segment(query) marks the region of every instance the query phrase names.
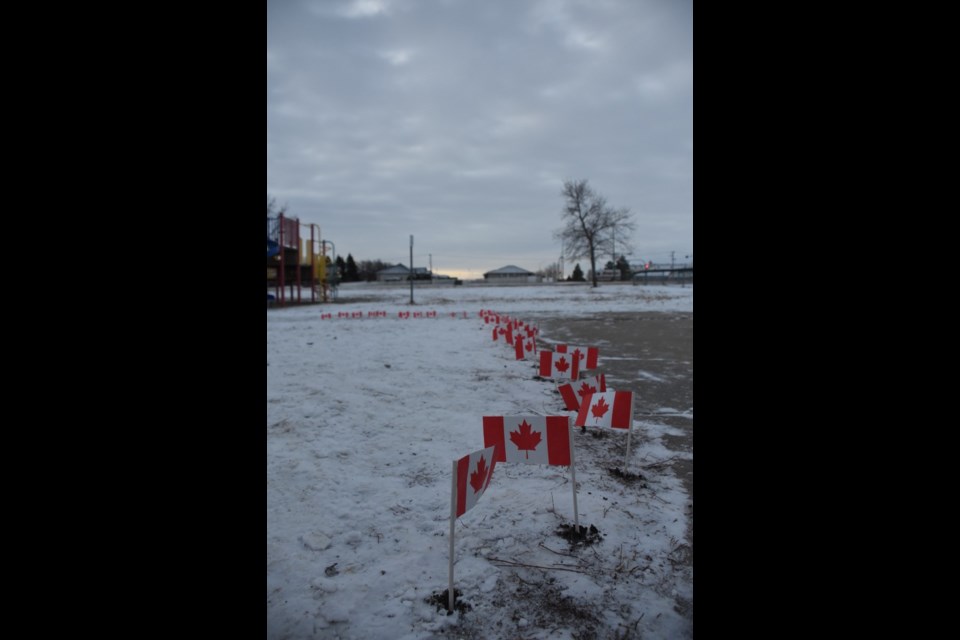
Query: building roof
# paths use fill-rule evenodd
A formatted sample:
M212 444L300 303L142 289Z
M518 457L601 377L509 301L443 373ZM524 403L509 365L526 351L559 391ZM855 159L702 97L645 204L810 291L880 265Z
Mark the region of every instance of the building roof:
M409 274L409 268L401 264L398 264L393 266L383 269L377 272L379 274Z
M484 277L491 275L535 275L534 273L513 265L508 265L501 268L484 273Z

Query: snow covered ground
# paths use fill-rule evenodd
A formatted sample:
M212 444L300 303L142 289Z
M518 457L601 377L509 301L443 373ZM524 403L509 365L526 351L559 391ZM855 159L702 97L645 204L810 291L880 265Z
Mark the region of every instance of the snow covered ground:
M619 430L576 430L574 437L579 524L596 527L603 539L574 549L556 531L574 520L569 468L543 465L498 464L486 494L456 522L454 584L467 608L450 614L427 601L447 589L452 461L483 448L482 416L537 412L567 415L552 382L539 379L533 362L515 360L512 349L491 340L491 330L477 314L486 308L528 321L615 312L693 312L693 288L604 284L598 288L565 284L533 286L415 286L415 305L409 305L409 286L361 284L341 286L336 303L267 310L267 468L268 498L267 609L269 638L419 639L426 638L692 638L692 572L687 541L692 504L679 479L661 461L675 455L661 439L677 429L647 416L634 420L629 463L624 467L626 434ZM642 480L617 476L611 469L642 475ZM549 346L550 336L541 335L541 347Z

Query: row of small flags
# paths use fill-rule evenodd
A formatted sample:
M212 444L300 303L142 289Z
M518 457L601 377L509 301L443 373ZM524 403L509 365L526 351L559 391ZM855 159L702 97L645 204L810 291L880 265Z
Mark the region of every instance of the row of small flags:
M419 318L428 318L447 317L465 319L469 318L467 311L455 312L450 312L438 315L438 311L432 310L430 311L398 311L395 317L400 319ZM339 311L335 315L331 312L325 312L320 314L321 320L332 319L360 319L364 317L364 311ZM389 316L386 311L369 311L365 313L367 318L385 318Z
M566 410L578 412L574 425L583 427L590 426L630 429L633 415L633 401L632 392L607 389L604 373L582 378L581 373L597 370L599 363L599 349L593 345L585 347L566 344L556 344L553 350L539 350L539 376L557 381L570 380L562 384L558 384L557 389L563 399ZM501 336L507 345L513 345L516 359L523 360L529 355L538 353L536 338L539 334L539 327L516 318L482 309L479 314L487 325L492 324L492 341L497 342Z
M496 314L492 312L484 312L482 309L481 314L486 324L493 324L491 336L495 343L501 336L506 344L513 346L516 360L524 360L528 355L535 356L537 352L536 338L540 329L534 325L527 324L518 319L512 319L505 315Z
M568 466L571 472L575 531L579 531L573 439L569 415L514 415L510 416L482 416L484 448L454 461L452 467L448 604L448 610L452 611L454 604L453 574L455 521L473 507L489 486L496 463L542 464ZM557 386L567 410L578 412L573 424L586 430L587 426L627 429L627 460L629 456L630 430L633 419L633 392L608 390L603 373L580 380L580 371L595 370L598 365L598 348L556 345L555 351L539 351L539 372L542 377L570 381ZM512 346L517 360L522 360L537 353L536 340L540 328L516 318L482 309L479 314L487 325L492 325L492 340Z

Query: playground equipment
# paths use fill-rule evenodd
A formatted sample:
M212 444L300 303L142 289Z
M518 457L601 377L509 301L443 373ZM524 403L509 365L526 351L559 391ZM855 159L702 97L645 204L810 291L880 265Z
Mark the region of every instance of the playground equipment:
M328 301L331 287L337 283L328 280L326 245L333 243L320 239L320 226L313 224L301 224L297 218L290 218L281 214L276 217L267 217L267 286L275 288L275 295L268 294L268 302L273 298L279 306L284 306L288 301L301 303L302 289L309 281L310 302ZM305 234L301 237L301 227L309 227L309 239ZM288 299L287 292L288 285L290 289Z

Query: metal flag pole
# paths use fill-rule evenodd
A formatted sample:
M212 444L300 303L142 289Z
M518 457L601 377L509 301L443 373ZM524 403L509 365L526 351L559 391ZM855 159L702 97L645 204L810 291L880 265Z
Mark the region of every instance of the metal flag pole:
M452 481L451 502L449 544L448 597L448 611L452 611L454 606L454 541L457 501L457 471L458 461L454 460L452 464Z
M571 479L573 487L573 503L575 526L575 532L579 535L580 528L579 527L577 496L577 486L575 472L575 467L573 435L573 427L570 425L569 416L567 416L568 424L567 430L569 439Z
M632 425L628 430L628 434L626 448L626 453L624 465L624 474L628 473L627 472L627 466L629 458L630 452L630 446L632 429Z
M567 419L567 427L570 455L570 462L571 480L573 487L573 505L575 525L575 532L579 532L579 526L578 509L576 489L575 464L573 437L573 428L570 424L570 417L568 414ZM537 415L545 416L548 415L534 409L528 408L527 410Z

